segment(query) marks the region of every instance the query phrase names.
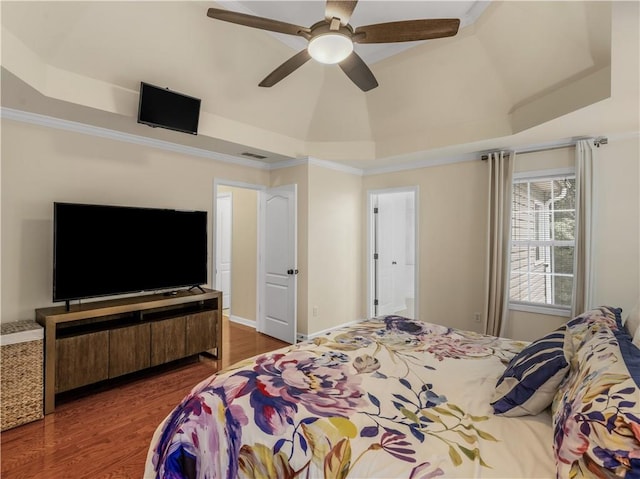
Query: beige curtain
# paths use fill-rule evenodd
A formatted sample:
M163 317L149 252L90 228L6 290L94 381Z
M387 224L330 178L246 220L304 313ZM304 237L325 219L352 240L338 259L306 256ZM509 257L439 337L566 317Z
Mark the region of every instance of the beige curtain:
M575 240L574 261L574 272L572 310L572 318L593 307L594 281L593 272L594 252L593 237L594 225L593 208L594 202L593 169L597 150L594 145L593 140L581 140L576 143L575 152L576 204Z
M512 184L515 153L502 152L490 153L488 158L489 178L487 245L487 260L485 284L487 289L485 297L485 333L497 336L503 336L505 329L508 310L510 241Z

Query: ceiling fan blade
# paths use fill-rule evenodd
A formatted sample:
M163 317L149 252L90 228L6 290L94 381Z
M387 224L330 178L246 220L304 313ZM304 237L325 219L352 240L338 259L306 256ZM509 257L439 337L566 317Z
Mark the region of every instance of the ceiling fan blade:
M307 62L311 57L306 48L305 48L279 66L260 82L259 86L264 87L271 87L280 81Z
M285 34L298 35L302 33L309 34L310 30L309 28L266 18L215 8L209 8L206 15L211 18L241 25Z
M330 21L334 18L338 18L343 26L347 25L356 6L358 0L327 0L325 10L325 20Z
M353 51L346 59L339 63L340 67L344 72L362 91L366 92L378 86L378 83L371 71L361 58Z
M388 43L414 41L432 39L453 36L457 34L460 22L460 19L422 19L420 20L412 20L384 23L365 26L356 28L353 37L353 41L357 43Z

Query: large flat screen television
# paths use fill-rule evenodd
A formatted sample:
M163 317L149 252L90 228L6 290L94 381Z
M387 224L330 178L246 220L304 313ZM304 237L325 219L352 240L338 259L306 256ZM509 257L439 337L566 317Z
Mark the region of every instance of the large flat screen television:
M146 291L168 290L182 287L199 286L207 282L207 212L148 208L55 202L54 207L54 238L53 301L66 301L94 297Z
M141 82L139 99L138 122L154 127L160 127L196 135L198 128L201 100L193 97L164 88Z

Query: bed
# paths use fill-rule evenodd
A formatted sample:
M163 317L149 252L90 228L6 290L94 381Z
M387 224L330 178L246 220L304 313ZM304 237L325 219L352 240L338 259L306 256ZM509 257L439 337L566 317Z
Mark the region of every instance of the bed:
M640 376L640 355L621 323L619 309L602 307L585 313L532 344L490 336L396 316L377 317L302 343L251 358L204 380L159 425L152 439L145 467L145 478L312 478L459 478L640 477L640 420L638 384Z

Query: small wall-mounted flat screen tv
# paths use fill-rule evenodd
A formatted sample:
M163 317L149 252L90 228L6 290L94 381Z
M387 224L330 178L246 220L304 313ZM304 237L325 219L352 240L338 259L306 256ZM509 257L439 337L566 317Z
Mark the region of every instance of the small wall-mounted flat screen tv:
M185 95L165 88L161 88L141 81L140 89L138 118L138 122L154 127L160 127L196 135L197 134L201 101L200 99Z
M207 283L207 212L118 206L66 203L55 202L54 207L54 236L53 301L62 301L135 292L164 290L183 287L199 286Z

